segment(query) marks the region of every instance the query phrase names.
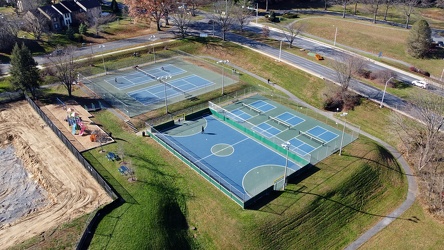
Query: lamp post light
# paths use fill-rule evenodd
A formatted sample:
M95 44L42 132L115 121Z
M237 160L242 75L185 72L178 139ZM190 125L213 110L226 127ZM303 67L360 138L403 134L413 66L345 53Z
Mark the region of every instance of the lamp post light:
M342 153L343 141L345 132L346 122L346 116L349 114L346 112L343 113L339 116L344 117L344 125L342 133L340 148L339 155L343 154Z
M279 63L281 60L282 48L282 44L283 40L280 40L280 44L279 55L279 61L278 59Z
M224 73L225 69L224 71L224 66L222 66L222 95L224 95ZM221 60L216 62L219 64L225 64L229 63L229 60Z
M443 81L444 72L444 68L443 70L440 78L440 81Z
M171 78L171 76L160 76L162 77L158 77L157 79L159 82L164 84L164 90L165 100L166 114L168 114L167 98L167 92L166 88L167 84L162 80L165 80L169 78Z
M334 42L334 46L336 46L336 40L337 36L338 28L339 27L335 26L336 29L335 30Z
M99 45L99 48L102 48L102 60L105 73L106 76L107 74L107 72L104 59L104 53L103 55L104 51L105 45L101 44L103 45Z
M256 25L258 22L258 2L256 5Z
M385 95L387 86L391 79L395 77L391 77L386 81L382 97L380 104L380 108L384 107L383 106L383 102Z
M156 63L156 58L154 44L152 44L152 50L154 58L154 63ZM149 41L153 41L152 42L158 39L156 37L155 35L151 35L149 38Z
M287 151L286 154L286 162L284 172L284 181L283 190L285 190L285 187L287 183L287 176L288 160L289 150L291 145L290 142L287 141L287 142L281 144L282 147Z

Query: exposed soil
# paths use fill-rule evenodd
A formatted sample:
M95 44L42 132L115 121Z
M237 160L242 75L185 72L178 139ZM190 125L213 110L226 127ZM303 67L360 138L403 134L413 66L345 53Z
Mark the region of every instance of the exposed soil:
M46 231L53 227L69 221L112 201L111 199L84 168L26 101L0 105L0 144L2 155L0 166L0 248L7 248ZM17 168L11 171L13 167Z

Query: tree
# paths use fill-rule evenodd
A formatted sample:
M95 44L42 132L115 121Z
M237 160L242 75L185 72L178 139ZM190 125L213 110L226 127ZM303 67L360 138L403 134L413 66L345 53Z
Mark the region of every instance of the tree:
M206 5L210 3L212 1L210 0L186 0L185 2L189 8L191 12L191 15L194 16L196 15L196 9L200 6Z
M17 39L17 37L12 31L10 28L10 23L6 17L4 18L0 18L0 51L9 51L14 45Z
M243 29L247 23L248 23L251 16L251 11L244 6L235 5L233 8L233 16L239 25L241 33L242 31L243 33Z
M74 46L69 46L64 48L59 48L61 49L61 53L53 57L50 57L49 59L52 65L52 69L55 76L60 82L66 88L68 92L68 96L71 97L72 95L72 87L76 80L77 74L77 70L79 66L74 60L74 53L76 49Z
M29 49L23 44L20 46L16 43L13 49L11 57L11 66L10 70L11 78L11 83L15 88L23 91L27 91L31 93L32 97L36 98L36 90L38 89L41 82L41 78L37 67L37 63L34 59Z
M160 25L160 21L163 15L165 10L164 6L169 4L174 0L167 0L163 1L157 0L124 0L124 2L128 7L128 11L130 16L134 17L136 19L143 19L147 20L152 19L154 20L157 26L157 31L161 31Z
M281 28L284 30L284 35L286 40L289 44L290 49L291 48L296 37L299 35L303 28L303 24L297 22L293 22L286 26L285 26Z
M384 0L385 9L384 13L384 17L383 20L386 21L387 21L387 19L388 11L390 7L393 3L393 0Z
M83 23L82 22L79 26L79 34L84 35L87 31L87 25L86 25Z
M331 64L331 67L335 70L337 77L337 82L340 84L341 88L341 93L344 94L348 89L351 80L354 74L358 73L359 71L365 67L365 61L357 57L349 56L342 56L340 60L335 62Z
M379 8L382 1L383 0L366 0L369 5L369 7L373 14L373 23L376 23L376 20Z
M413 25L410 31L409 35L407 39L407 50L410 55L416 58L422 58L426 55L430 48L432 43L431 30L426 20L419 20Z
M343 11L342 18L345 18L347 3L348 5L348 0L341 0L342 2L343 7Z
M42 14L39 11L34 13L34 15L27 18L24 18L24 26L29 32L33 34L36 40L40 40L42 35L47 32L49 31L48 27L48 19Z
M120 11L119 6L118 8L118 4L116 0L112 0L111 4L110 8L111 6L111 9L114 14L118 14Z
M417 6L420 1L421 0L399 0L399 5L406 18L406 23L405 28L407 29L409 28L410 18L415 6Z
M187 33L187 30L189 27L191 20L191 15L184 9L186 8L176 8L170 16L172 19L173 25L177 27L182 38L186 38L185 37Z
M211 19L216 21L219 26L221 27L222 33L222 38L225 42L226 38L226 34L230 29L234 22L233 13L234 3L232 0L229 0L225 1L218 1L214 3L213 2L214 11L214 15L213 13Z

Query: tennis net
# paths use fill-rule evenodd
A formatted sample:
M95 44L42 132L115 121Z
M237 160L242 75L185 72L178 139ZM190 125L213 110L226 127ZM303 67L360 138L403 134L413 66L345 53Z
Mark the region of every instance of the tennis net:
M260 114L262 114L262 111L261 110L254 107L248 104L244 103L242 103L243 106L249 108L249 109L254 111Z
M189 93L167 82L161 77L157 77L143 70L136 66L135 69L143 73L153 79L155 79L169 87L185 95L186 98L192 97L193 96ZM168 77L171 78L171 76Z
M299 131L299 134L303 135L311 139L312 140L316 141L322 145L325 145L326 143L327 142L315 136L303 131Z
M292 125L275 117L269 116L268 116L270 120L271 120L277 123L286 127L291 128L292 126Z

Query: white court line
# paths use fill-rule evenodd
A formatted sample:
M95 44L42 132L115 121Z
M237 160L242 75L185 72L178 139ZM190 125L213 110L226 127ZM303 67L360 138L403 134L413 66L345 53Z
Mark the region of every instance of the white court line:
M223 144L231 145L233 148L234 151L234 145L236 145L244 141L249 140L251 139L247 137L247 138L244 139L233 144L229 144L225 143ZM201 162L200 161L208 158L214 155L213 153L209 155L198 160L197 161L197 162Z

